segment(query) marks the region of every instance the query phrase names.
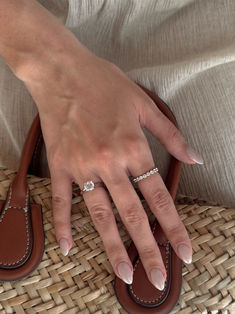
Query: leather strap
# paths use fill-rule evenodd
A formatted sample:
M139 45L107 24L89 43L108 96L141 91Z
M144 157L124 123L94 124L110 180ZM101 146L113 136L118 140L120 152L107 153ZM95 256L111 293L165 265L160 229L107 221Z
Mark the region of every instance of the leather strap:
M39 115L37 114L28 133L23 149L19 168L17 173L9 187L6 200L2 205L0 211L0 269L15 269L18 267L23 265L29 258L32 252L33 242L33 233L29 192L29 188L27 182L27 173L37 141L41 132ZM38 222L38 229L40 222Z

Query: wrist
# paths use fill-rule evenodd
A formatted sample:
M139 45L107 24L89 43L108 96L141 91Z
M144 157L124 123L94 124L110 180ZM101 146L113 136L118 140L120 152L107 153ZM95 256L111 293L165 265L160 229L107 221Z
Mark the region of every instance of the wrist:
M53 32L49 32L45 28L45 32L41 31L40 37L37 45L33 45L27 52L20 52L21 58L17 66L15 66L14 74L21 80L25 82L34 81L38 81L47 77L53 77L57 80L61 68L66 69L72 69L76 62L84 65L91 56L95 57L95 55L82 44L79 41L73 33L61 24L54 28Z
M67 58L68 55L76 51L77 56L89 50L79 42L75 35L71 32L52 14L39 3L34 0L20 0L17 2L9 0L9 2L0 3L0 9L3 7L5 15L1 16L4 20L0 21L0 53L15 75L21 80L26 81L40 76L40 71L54 71L55 65Z
M72 61L75 55L81 60L84 53L83 49L78 42L75 49L75 43L73 42L69 44L67 36L64 40L62 35L61 40L56 43L45 45L44 49L37 48L27 51L27 53L20 56L18 63L14 68L14 73L18 78L24 82L39 81L47 77L51 77L58 78L59 74L59 68L67 66L68 70L72 65ZM43 46L43 41L41 43ZM67 45L65 44L67 40Z

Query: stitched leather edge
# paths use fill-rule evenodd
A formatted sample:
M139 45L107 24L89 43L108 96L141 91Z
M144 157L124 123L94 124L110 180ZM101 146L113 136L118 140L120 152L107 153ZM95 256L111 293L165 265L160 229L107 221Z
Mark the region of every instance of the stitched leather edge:
M12 208L16 208L24 210L25 218L25 222L27 238L26 247L24 254L17 261L10 263L6 263L2 261L0 261L0 268L5 269L9 269L16 268L23 265L28 259L31 254L32 248L33 237L32 230L31 214L30 207L29 193L29 189L27 187L27 192L25 200L25 205L24 207L20 206L11 206L9 205L11 201L12 193L12 183L10 186L9 193L9 197L7 202L3 208L1 212L0 220L0 224L3 221L5 214L7 210Z
M135 302L145 307L155 307L159 305L164 302L168 295L170 290L171 284L171 247L169 241L167 241L166 245L165 243L157 242L161 246L165 247L166 260L166 264L165 266L167 274L169 269L169 272L168 285L165 285L164 290L163 290L158 298L151 300L147 300L139 298L135 293L133 289L133 284L129 285L128 286L128 290L130 295ZM139 254L135 262L133 270L133 275L136 270L139 264L140 261ZM157 220L155 220L154 225L152 229L152 234L153 232L153 235L157 225ZM160 300L160 302L156 301Z

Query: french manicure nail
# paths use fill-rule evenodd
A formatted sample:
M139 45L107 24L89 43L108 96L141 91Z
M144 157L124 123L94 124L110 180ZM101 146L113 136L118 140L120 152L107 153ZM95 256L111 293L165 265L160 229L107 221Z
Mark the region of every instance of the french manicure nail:
M132 284L133 278L133 274L131 269L129 265L125 262L122 262L118 264L117 268L120 276L123 281L128 284Z
M180 244L178 247L178 253L180 257L185 263L190 264L192 261L192 256L191 251L188 246L187 246L184 244Z
M155 268L151 270L150 274L152 281L152 282L157 289L159 290L163 290L165 285L165 281L162 271L159 269Z
M67 239L63 238L61 238L59 242L60 249L61 253L65 256L68 254L69 250L69 245Z
M197 163L199 164L203 164L204 163L202 158L192 147L188 146L186 151L187 153L190 158L191 159Z

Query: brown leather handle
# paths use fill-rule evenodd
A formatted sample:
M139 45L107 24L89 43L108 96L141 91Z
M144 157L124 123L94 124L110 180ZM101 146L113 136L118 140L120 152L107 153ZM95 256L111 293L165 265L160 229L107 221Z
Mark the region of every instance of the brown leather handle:
M30 163L38 140L41 134L41 130L39 114L37 114L28 132L26 140L24 144L21 156L20 165L17 174L10 185L8 193L6 202L8 202L9 206L20 206L24 207L26 202L29 197L27 179L27 175Z
M24 206L26 200L28 195L27 174L29 170L34 171L39 164L39 157L41 150L43 140L40 123L40 119L39 114L37 114L31 126L26 139L21 156L20 164L19 169L11 185L11 191L9 189L7 198L10 206ZM174 200L177 190L181 167L181 162L172 156L166 180L166 187ZM177 123L172 113L166 104L155 94L139 84L137 84L153 99L161 111L167 116L169 120L173 122L178 129Z

